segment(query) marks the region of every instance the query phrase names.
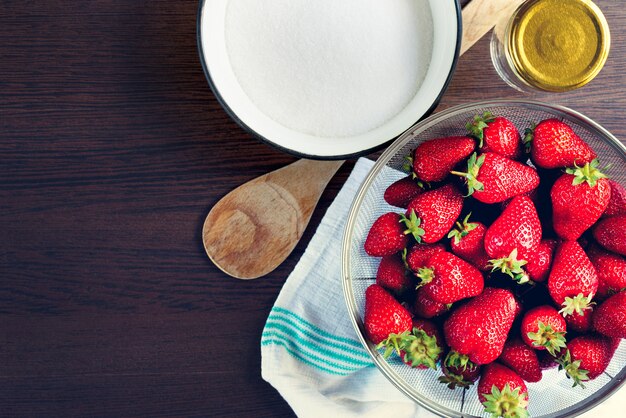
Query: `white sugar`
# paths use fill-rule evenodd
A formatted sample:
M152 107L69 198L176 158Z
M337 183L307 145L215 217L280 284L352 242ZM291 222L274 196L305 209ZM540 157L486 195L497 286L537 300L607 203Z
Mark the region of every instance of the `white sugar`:
M324 137L352 136L365 133L384 124L395 116L413 99L425 77L432 55L432 19L428 0L229 0L225 20L226 46L232 69L243 91L262 112L280 124L299 132Z

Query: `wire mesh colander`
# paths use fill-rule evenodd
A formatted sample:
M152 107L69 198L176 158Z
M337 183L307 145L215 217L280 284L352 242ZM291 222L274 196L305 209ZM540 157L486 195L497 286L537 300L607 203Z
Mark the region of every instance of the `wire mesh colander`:
M394 142L380 157L365 180L356 197L347 221L342 253L342 282L348 310L360 340L381 372L395 385L408 396L426 408L443 416L464 417L486 416L476 393L476 384L465 390L461 389L450 390L438 381L441 371L414 369L402 363L398 357L384 358L364 336L363 320L365 291L374 281L380 259L368 256L362 248L370 227L379 216L390 211L399 212L398 208L387 205L383 199L384 191L390 184L407 175L402 170L404 159L421 142L434 138L466 134L465 125L476 115L489 111L493 114L505 117L513 122L521 133L532 124L548 118L557 118L569 124L577 134L595 150L602 166L608 166L604 171L614 180L626 186L626 147L605 129L586 117L567 108L530 101L499 100L459 106L445 110L417 124ZM586 383L584 388L572 388L572 381L556 369L544 370L542 381L535 383L527 383L529 394L529 416L534 417L560 417L577 415L591 408L616 391L626 380L626 342L622 341L605 373L594 380Z

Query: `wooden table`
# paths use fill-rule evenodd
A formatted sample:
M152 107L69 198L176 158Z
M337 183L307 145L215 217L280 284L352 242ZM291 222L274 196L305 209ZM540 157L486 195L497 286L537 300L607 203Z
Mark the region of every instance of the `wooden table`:
M233 416L277 417L294 415L279 394L260 378L260 336L265 319L287 275L292 271L325 211L349 173L354 162L344 165L324 194L300 245L280 268L262 280L243 282L224 276L205 256L200 238L201 222L212 205L223 195L245 181L289 163L295 159L254 140L226 115L208 88L196 51L196 1L61 0L28 2L3 0L0 9L0 416ZM618 1L598 1L610 23L614 41L607 66L589 86L567 94L537 94L529 97L568 106L587 114L622 139L626 139L626 9ZM487 37L464 56L439 109L467 102L501 97L524 98L499 80L490 62Z

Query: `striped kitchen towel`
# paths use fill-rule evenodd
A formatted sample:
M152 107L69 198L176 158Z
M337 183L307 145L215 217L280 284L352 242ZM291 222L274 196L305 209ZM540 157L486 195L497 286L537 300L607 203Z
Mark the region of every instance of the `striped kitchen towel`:
M330 206L305 252L283 287L269 316L262 334L261 346L262 354L262 377L279 391L299 417L393 417L434 416L416 404L398 390L378 371L359 341L348 315L343 296L340 275L341 240L347 215L356 192L374 163L364 158L358 160L350 176L335 200Z

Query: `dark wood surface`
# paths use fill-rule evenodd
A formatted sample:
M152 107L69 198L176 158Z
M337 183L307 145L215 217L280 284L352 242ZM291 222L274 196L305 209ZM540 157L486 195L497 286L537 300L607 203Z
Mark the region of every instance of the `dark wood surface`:
M293 416L290 408L260 376L260 334L269 311L285 279L295 265L326 209L349 174L353 162L345 164L326 190L301 243L279 269L261 280L243 282L224 276L205 256L200 238L201 224L212 204L243 182L295 160L251 138L225 114L208 88L196 51L196 1L59 0L30 2L2 0L0 9L0 416ZM609 62L595 81L579 91L559 95L537 94L532 98L566 105L589 115L621 139L626 138L626 36L626 9L617 1L598 1L612 26L613 42ZM484 39L460 60L457 72L440 108L489 98L522 97L499 80L489 60L488 39Z

